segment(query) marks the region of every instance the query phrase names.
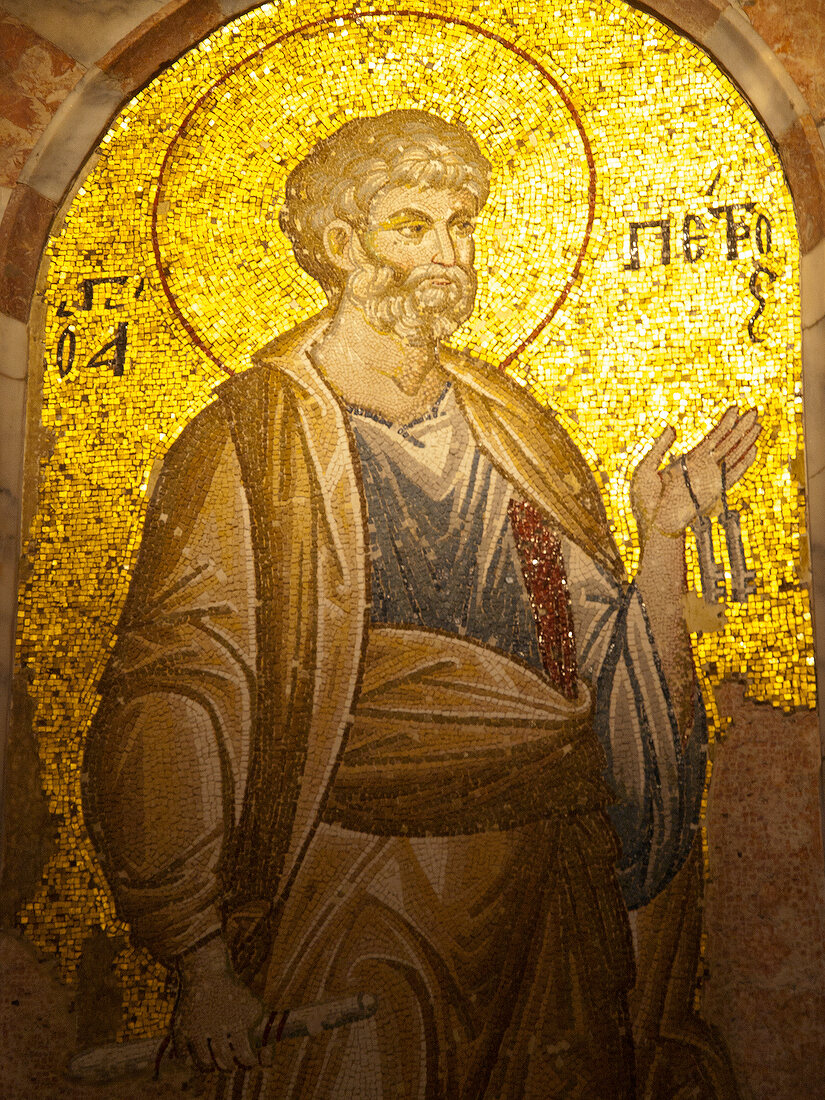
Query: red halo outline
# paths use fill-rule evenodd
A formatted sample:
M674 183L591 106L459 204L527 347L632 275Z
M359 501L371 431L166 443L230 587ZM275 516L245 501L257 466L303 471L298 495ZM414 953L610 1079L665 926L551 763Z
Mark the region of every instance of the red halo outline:
M178 305L163 268L158 237L157 220L164 175L178 139L187 132L189 122L211 94L253 58L297 35L328 25L391 16L420 18L463 27L497 43L527 62L554 88L572 117L583 144L589 172L588 199L588 218L581 247L569 278L553 305L536 326L500 364L501 370L509 366L544 329L564 302L578 277L591 234L594 220L596 182L595 165L589 141L579 114L566 92L546 69L526 51L497 34L466 20L438 13L400 9L377 12L347 13L327 17L293 28L253 51L233 66L201 95L189 111L168 144L157 178L152 208L151 235L155 262L163 290L173 312L195 345L223 371L231 375L236 373L221 361L200 337Z

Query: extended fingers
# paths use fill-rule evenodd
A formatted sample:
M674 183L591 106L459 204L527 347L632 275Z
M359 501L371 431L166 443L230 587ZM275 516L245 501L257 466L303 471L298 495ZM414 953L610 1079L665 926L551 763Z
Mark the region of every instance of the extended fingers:
M664 457L672 446L676 438L676 430L669 424L659 435L637 465L634 471L634 476L639 475L644 476L656 473Z
M259 1064L256 1054L252 1051L248 1036L241 1032L228 1034L224 1037L210 1036L200 1039L177 1039L175 1046L175 1055L180 1055L184 1050L193 1064L202 1072L223 1071L232 1071L238 1066L249 1068Z
M205 1072L213 1069L214 1065L211 1053L205 1041L196 1041L188 1038L185 1043L185 1047L191 1060L197 1069Z
M762 427L757 418L757 413L755 409L750 409L737 420L724 435L714 443L712 452L716 461L728 460L729 456L733 458L751 445L757 438Z
M737 433L737 437L724 452L716 455L716 460L720 465L724 465L724 480L726 485L731 486L740 478L757 457L756 443L761 430L761 425L754 421L741 433Z
M725 481L729 487L739 480L756 459L758 454L757 448L752 444L730 465L726 465L726 472Z
M711 431L705 436L704 441L710 445L714 449L721 443L734 427L739 419L738 406L734 404L728 408L722 417Z
M727 452L738 448L739 441L756 427L758 433L760 427L756 409L749 409L733 421L722 435L714 439L713 446L713 452L717 459L723 458ZM713 432L708 432L706 439L709 442L713 436Z
M675 429L669 424L660 434L655 441L642 461L649 462L656 470L675 441L677 434Z
M244 1031L234 1030L223 1036L215 1036L207 1040L212 1065L220 1071L230 1071L238 1067L251 1068L259 1064L257 1056L252 1049L248 1035Z
M730 434L719 449L718 459L735 461L738 455L755 443L761 432L762 427L756 416L754 410L754 415Z
M248 1068L259 1065L258 1051L254 1050L249 1031L239 1031L232 1034L233 1052L235 1064Z

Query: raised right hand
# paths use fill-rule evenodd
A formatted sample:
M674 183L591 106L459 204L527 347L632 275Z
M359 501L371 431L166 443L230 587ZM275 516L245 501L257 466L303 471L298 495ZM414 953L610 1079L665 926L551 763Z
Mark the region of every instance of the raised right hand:
M190 1057L200 1069L230 1071L239 1066L252 1067L260 1064L254 1041L254 1031L261 1026L265 1013L264 1005L234 973L223 938L216 937L194 951L182 957L179 964L181 986L172 1025L172 1036L176 1054Z

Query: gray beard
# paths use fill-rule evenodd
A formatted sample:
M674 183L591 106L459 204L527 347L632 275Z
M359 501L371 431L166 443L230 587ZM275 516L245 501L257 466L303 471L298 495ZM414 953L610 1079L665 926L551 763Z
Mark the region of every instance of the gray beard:
M455 266L447 267L433 264L415 268L400 284L395 269L385 265L370 265L359 268L348 279L348 293L374 328L383 333L394 333L412 346L425 346L449 337L470 315L474 306L477 282L474 269ZM432 285L425 281L434 277L449 280L449 286Z

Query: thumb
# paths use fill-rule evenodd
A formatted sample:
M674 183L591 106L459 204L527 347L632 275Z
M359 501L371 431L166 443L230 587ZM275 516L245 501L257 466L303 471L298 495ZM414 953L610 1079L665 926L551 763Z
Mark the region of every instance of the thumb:
M654 473L659 467L663 459L674 443L677 435L676 430L669 424L660 434L638 464L635 473Z

